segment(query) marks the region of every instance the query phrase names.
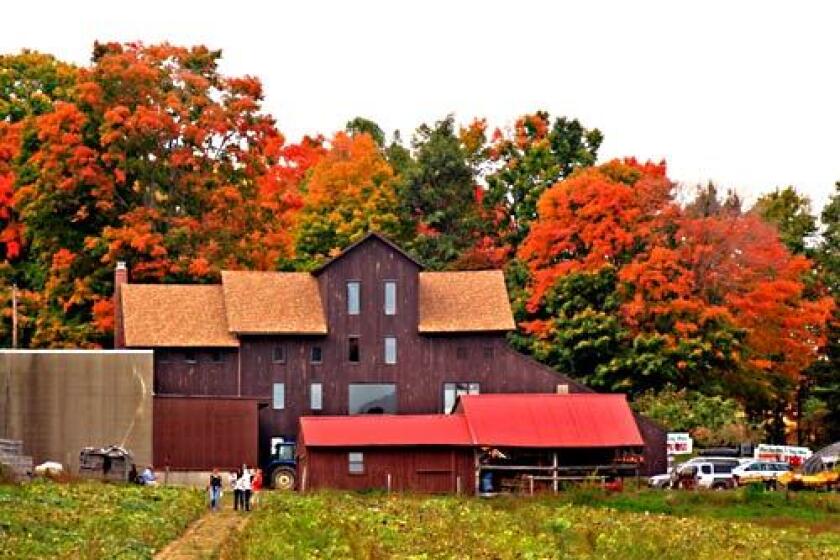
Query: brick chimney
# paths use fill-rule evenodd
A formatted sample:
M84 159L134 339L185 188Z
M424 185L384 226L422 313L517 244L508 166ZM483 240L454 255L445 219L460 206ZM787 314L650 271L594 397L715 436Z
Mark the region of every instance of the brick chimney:
M125 261L118 261L114 273L114 311L115 315L114 332L114 348L125 348L125 340L121 300L120 295L122 285L128 283L128 270Z

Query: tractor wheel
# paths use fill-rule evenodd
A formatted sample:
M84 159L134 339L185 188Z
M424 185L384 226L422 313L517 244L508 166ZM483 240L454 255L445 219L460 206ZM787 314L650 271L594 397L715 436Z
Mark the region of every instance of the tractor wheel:
M282 467L274 470L271 477L273 489L287 491L294 490L296 479L295 471L291 469Z

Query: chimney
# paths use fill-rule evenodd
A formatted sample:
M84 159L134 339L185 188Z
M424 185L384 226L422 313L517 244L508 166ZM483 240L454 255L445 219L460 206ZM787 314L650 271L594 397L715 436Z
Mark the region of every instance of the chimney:
M121 299L120 295L121 291L121 286L128 283L128 270L125 261L118 261L114 273L114 311L115 315L114 332L114 348L125 348L125 340Z

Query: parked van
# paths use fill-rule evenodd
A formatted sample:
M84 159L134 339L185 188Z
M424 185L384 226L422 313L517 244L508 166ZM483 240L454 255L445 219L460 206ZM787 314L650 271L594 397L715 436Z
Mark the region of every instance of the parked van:
M705 457L700 457L695 457L678 466L671 474L671 488L685 487L689 484L689 480L692 476L686 469L703 464L712 464L711 473L707 473L719 478L719 483L726 479L727 488L735 485L731 475L732 471L739 466L752 461L752 459L737 458L731 457L717 457L713 456ZM711 488L713 486L704 486L698 483L696 472L693 476L694 482L690 484ZM705 474L700 472L703 469L697 469L698 474Z
M731 465L708 461L693 461L682 465L676 470L676 487L688 489L695 488L702 488L720 490L733 488L735 484L732 472L734 467Z

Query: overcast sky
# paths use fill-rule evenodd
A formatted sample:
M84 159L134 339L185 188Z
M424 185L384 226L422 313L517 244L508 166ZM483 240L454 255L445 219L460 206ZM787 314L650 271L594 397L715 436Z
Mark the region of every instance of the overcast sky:
M340 129L352 116L363 115L376 121L387 131L402 130L404 139L422 121L433 121L453 111L461 122L482 115L493 125L510 125L517 115L539 109L576 118L606 134L600 159L629 155L645 159L667 159L671 178L688 185L712 179L724 188L735 188L747 198L792 183L822 206L840 177L840 4L833 2L669 1L577 2L481 1L283 2L149 0L60 2L41 0L3 4L0 52L15 52L27 46L80 64L88 61L94 40L199 43L224 50L223 72L258 75L265 83L266 105L288 138Z

